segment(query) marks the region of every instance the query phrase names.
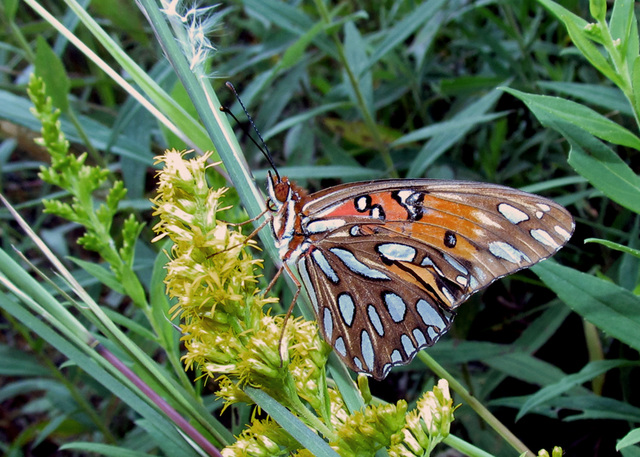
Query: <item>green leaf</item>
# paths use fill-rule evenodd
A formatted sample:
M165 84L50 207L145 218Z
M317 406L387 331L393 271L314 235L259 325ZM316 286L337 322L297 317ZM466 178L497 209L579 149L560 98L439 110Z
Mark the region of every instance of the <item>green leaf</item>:
M69 109L68 98L70 83L64 67L61 61L41 35L38 35L35 65L35 69L36 75L42 78L45 82L47 95L52 98L53 104L63 112L67 112Z
M324 30L325 23L321 22L317 22L293 44L288 47L283 55L278 68L279 71L284 71L300 63L300 62L304 57L304 53L306 49L317 35Z
M281 132L289 129L296 125L304 122L326 112L334 111L352 106L347 102L338 102L318 106L314 108L293 116L287 118L277 123L262 135L264 140L266 141L270 138Z
M123 286L117 279L113 273L104 267L92 262L88 262L71 256L67 258L77 265L110 289L116 292L124 295L125 293Z
M606 13L607 9L606 0L590 0L589 3L591 16L600 22L605 21L606 17Z
M634 0L616 0L613 5L612 13L609 24L610 32L613 40L620 39L620 45L618 48L623 61L631 57L631 64L638 54L638 37L637 26L635 29L635 35L633 25L636 21L634 10Z
M395 147L414 142L421 141L440 135L448 135L461 129L467 127L472 128L479 124L490 122L496 119L506 116L507 112L475 115L468 116L463 119L454 119L440 122L412 131L392 142L390 146Z
M522 100L527 106L545 126L553 127L557 122L565 122L580 127L595 136L615 144L627 146L640 150L640 139L630 131L598 113L592 109L575 102L556 97L529 94L505 87L505 91Z
M536 85L542 88L551 90L555 92L577 98L589 105L594 105L605 109L609 111L618 111L624 115L633 116L633 111L628 100L619 88L604 86L600 84L590 84L569 82L551 81L539 81Z
M625 162L620 159L612 150L589 134L578 128L567 125L565 127L555 126L569 141L571 145L568 162L578 173L586 178L591 184L617 203L635 212L640 214L640 179Z
M597 396L591 393L587 395L577 395L557 397L549 402L550 406L556 411L561 409L570 410L582 411L582 413L571 415L564 418L565 421L572 421L590 419L606 419L621 420L631 422L640 422L640 408L633 406L628 403L610 398Z
M586 21L558 4L550 0L537 0L541 4L555 15L559 20L563 22L573 42L580 51L589 61L592 65L618 86L622 88L624 85L622 78L618 75L613 67L591 40L595 35L586 33L585 28L588 24Z
M633 97L631 101L633 104L634 109L636 113L640 113L640 56L637 56L633 61L632 66L632 89Z
M367 112L373 113L373 80L371 71L367 66L368 59L367 52L367 44L353 23L354 22L346 22L344 29L344 51L346 60L354 75ZM355 90L345 71L343 79L345 88L346 88L355 106L361 105L358 100Z
M19 0L3 0L4 13L6 22L9 23L13 22L18 8Z
M607 334L640 351L640 297L636 296L627 290L612 283L558 264L551 261L546 261L531 268L533 272L573 310Z
M0 344L0 376L48 376L50 373L44 366L40 365L35 357L16 348L4 344Z
M154 317L155 324L162 347L166 348L168 352L175 354L179 354L179 340L180 334L174 327L171 321L171 317L168 313L171 305L167 296L164 281L166 274L167 252L169 252L172 243L168 241L161 246L154 262L149 290L149 299L152 313Z
M628 253L640 259L640 250L631 248L617 243L602 239L592 238L584 239L584 243L595 243L603 245L615 250Z
M547 385L556 382L562 378L565 374L561 370L553 365L526 353L521 352L504 354L493 358L484 359L484 363L491 367L519 380L529 383L540 385Z
M246 387L244 390L247 395L293 437L316 457L338 457L338 455L327 443L289 411L266 393L256 388Z
M373 51L365 68L370 68L389 52L396 47L404 43L418 28L435 17L446 2L443 0L429 0L411 11L400 21L396 22L394 26L385 31L385 37L376 47ZM443 24L442 20L434 22L433 27L436 28Z
M432 164L453 145L467 134L475 125L465 125L465 119L482 115L491 109L501 95L501 91L493 90L488 93L454 115L449 121L460 123L460 128L453 132L448 131L434 136L430 141L425 144L411 164L406 178L415 178L422 177L427 168Z
M306 32L312 28L315 22L307 15L302 10L284 2L272 0L245 0L243 3L249 14L258 18L262 21L266 20L271 22L281 29L300 37L306 34ZM337 59L338 55L336 48L325 35L317 35L313 37L313 43L332 58Z
M559 396L574 388L612 369L625 366L634 366L639 364L625 360L601 360L588 363L578 373L566 376L556 383L547 386L541 389L527 400L516 416L517 421L537 406L551 399Z
M123 265L121 273L122 275L122 284L126 293L132 300L136 306L142 307L147 304L146 293L138 277L129 265Z
M640 428L635 428L637 429L632 430L620 440L616 443L616 451L620 451L623 448L636 444L640 442Z
M96 443L77 441L71 443L65 444L60 447L60 450L73 450L84 451L88 453L93 453L109 457L149 457L149 454L145 452L135 451L119 446Z
M301 166L279 167L280 174L296 180L309 179L322 179L329 178L342 179L350 181L357 180L365 180L379 178L385 173L379 170L353 166L317 166ZM267 170L260 170L255 172L256 179L263 181L267 178Z

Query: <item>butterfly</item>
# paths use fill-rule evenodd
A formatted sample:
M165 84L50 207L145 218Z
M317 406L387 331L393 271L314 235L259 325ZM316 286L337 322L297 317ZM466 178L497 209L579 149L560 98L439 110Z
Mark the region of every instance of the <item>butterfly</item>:
M572 216L565 208L548 199L504 186L474 182L424 179L395 179L343 184L311 194L276 172L267 179L271 228L285 269L300 288L292 270L296 270L312 305L322 335L349 368L379 380L387 376L392 367L409 363L421 349L431 346L450 328L457 307L472 295L502 277L542 261L557 252L572 236L575 226Z
M504 186L474 182L425 179L399 179L349 183L328 188L312 194L278 173L268 148L232 84L227 81L226 86L233 92L262 144L249 137L265 156L274 171L267 179L269 222L285 270L298 287L294 303L302 286L309 297L322 335L349 368L379 380L385 379L392 367L409 363L421 349L431 346L450 328L457 307L475 293L502 277L533 265L551 256L567 243L575 229L574 219L565 208L548 199ZM229 108L221 105L220 110L229 114L240 124ZM298 273L302 283L297 280L294 270Z

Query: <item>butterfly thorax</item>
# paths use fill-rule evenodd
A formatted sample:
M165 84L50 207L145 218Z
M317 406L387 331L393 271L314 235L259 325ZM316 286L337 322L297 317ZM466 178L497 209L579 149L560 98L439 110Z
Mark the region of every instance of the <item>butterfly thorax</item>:
M273 208L271 223L272 232L276 240L276 247L278 248L281 259L285 261L290 261L295 260L303 251L301 244L306 240L302 232L301 221L299 215L305 202L307 195L307 191L291 181L286 177L273 176L269 173L267 185L268 189L269 199Z

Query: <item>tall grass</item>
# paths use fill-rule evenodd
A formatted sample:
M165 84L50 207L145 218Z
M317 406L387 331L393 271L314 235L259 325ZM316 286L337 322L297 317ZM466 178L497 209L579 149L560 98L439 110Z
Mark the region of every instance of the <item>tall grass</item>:
M265 208L261 193L268 166L261 153L217 108L222 104L242 113L224 82L233 81L273 154L279 171L312 191L342 182L390 177L464 179L506 184L553 198L574 213L578 227L572 241L554 259L500 281L463 304L449 335L407 367L395 368L384 382L359 380L359 386L331 356L328 389L337 389L352 413L366 402L381 408L405 398L409 408L443 376L449 377L457 409L449 438L435 450L450 446L471 455L511 455L560 445L567 455L640 455L638 379L640 260L640 181L638 174L640 91L639 39L633 1L553 2L549 1L299 2L244 0L189 12L190 5L143 0L135 3L6 1L0 8L2 23L0 107L2 194L27 221L19 227L16 214L2 211L0 385L4 423L0 447L6 455L52 455L61 446L78 455L90 452L107 455L210 455L234 443L258 410L255 402L280 423L286 435L319 455L332 455L325 441L305 427L313 420L263 390L246 387L244 401L227 407L211 393L221 386L204 371L184 371L179 325L163 283L170 244L153 243L154 158L166 149L215 151L207 176L211 187L231 186L222 218L237 223L258 215ZM250 254L265 259L263 288L276 271L278 260L268 229L259 234L264 251ZM271 291L285 306L273 305L275 315L291 301L293 290L280 280ZM194 48L193 24L207 37ZM34 71L43 81L29 84L35 106L25 90Z

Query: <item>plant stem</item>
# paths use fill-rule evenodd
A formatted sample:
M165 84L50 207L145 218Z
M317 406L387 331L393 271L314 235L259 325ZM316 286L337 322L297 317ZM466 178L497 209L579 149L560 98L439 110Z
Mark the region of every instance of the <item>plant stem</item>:
M372 114L369 110L365 101L357 78L346 56L341 42L335 32L331 32L331 37L335 45L339 55L339 59L347 75L353 90L356 97L357 105L365 123L373 138L376 145L376 149L381 153L383 161L391 177L398 177L395 167L388 148L381 137ZM322 0L315 0L316 6L324 22L328 26L331 22L331 17Z
M447 371L423 350L417 355L436 375L447 380L452 390L462 397L463 402L471 407L474 411L515 449L522 454L523 453L528 457L533 457L536 455L530 450L478 400L459 382Z

